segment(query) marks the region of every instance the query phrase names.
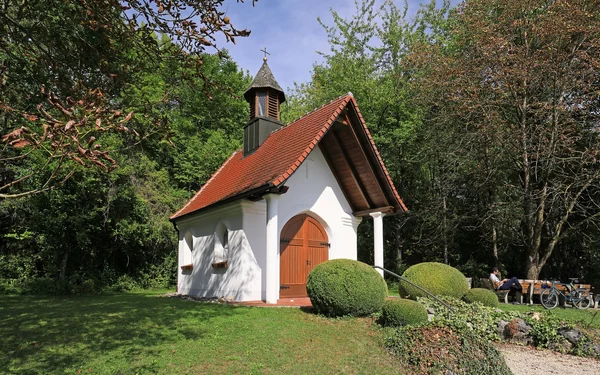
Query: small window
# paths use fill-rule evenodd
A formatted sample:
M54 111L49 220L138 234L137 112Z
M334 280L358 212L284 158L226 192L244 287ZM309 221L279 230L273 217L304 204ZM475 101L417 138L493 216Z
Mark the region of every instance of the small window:
M228 268L229 246L229 231L225 228L221 229L223 230L217 232L216 240L214 250L213 262L212 267L215 268Z
M185 233L184 240L184 244L180 260L181 260L181 266L182 270L191 270L193 262L192 258L193 244L193 236L190 231Z
M266 92L260 92L257 94L258 102L258 116L266 116L266 111L267 113L266 107L267 103L266 102Z
M229 247L229 243L228 239L229 235L228 229L224 231L223 240L223 250L224 256L227 256Z
M222 262L226 260L228 255L229 246L228 241L229 243L228 237L229 237L227 228L217 236L218 241L215 245L214 254L214 262Z

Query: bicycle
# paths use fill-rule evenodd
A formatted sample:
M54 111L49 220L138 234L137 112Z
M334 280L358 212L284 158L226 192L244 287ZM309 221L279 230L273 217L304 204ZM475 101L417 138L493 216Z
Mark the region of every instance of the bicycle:
M591 298L589 292L582 288L576 288L573 283L579 282L577 278L568 278L572 281L568 283L563 283L555 281L552 281L551 287L543 291L540 295L540 303L547 309L554 309L558 304L559 296L562 296L567 302L571 302L576 309L587 309L591 304ZM562 285L567 289L568 293L564 293L555 286Z

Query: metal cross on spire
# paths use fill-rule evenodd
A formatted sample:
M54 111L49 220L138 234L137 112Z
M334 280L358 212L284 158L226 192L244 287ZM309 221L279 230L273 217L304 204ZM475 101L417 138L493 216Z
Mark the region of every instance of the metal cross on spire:
M267 55L269 55L271 54L267 52L267 48L265 47L263 48L265 49L259 50L265 54L263 58L263 61L267 61Z

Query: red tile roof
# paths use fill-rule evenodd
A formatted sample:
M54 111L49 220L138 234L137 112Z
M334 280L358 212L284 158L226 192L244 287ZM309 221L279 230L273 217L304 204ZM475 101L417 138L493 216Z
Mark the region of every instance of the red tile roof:
M364 122L352 94L347 94L330 102L284 127L272 133L254 153L244 157L241 149L235 152L215 173L207 182L181 209L171 216L171 220L208 207L216 203L239 196L259 188L277 187L284 183L302 163L319 142L344 108L352 101L364 126ZM406 210L376 149L372 139L365 127L372 145L398 201L404 210Z

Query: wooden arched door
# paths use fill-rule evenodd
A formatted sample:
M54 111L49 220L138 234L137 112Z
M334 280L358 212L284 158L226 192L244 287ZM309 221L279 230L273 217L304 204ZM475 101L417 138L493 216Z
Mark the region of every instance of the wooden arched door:
M282 230L280 238L280 298L303 297L307 297L306 286L306 279L311 270L318 264L328 260L328 252L329 246L327 234L322 226L313 218L305 214L301 214L294 217L288 221Z

